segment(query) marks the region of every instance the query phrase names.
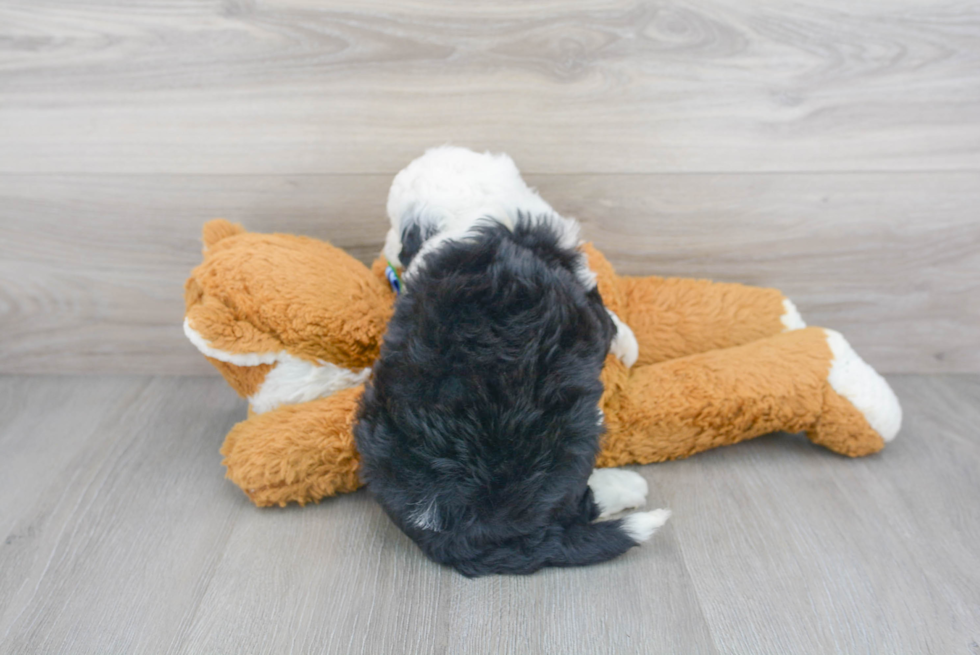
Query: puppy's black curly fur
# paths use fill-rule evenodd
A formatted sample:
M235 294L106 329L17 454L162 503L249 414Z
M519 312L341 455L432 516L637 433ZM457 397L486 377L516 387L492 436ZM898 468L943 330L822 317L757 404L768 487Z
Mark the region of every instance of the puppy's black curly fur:
M587 565L613 558L636 544L619 521L593 522L600 514L587 483L597 453L602 429L598 404L602 390L599 376L615 330L596 289L587 292L573 274L579 253L562 247L549 222L521 217L512 231L494 222L479 226L465 239L448 242L427 255L396 304L373 376L364 394L354 434L362 460L361 476L389 516L430 558L470 576L498 573L528 574L547 566Z

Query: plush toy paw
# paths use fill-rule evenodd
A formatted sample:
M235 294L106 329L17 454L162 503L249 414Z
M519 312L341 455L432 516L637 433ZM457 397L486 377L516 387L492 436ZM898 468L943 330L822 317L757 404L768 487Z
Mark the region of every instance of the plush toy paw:
M358 476L359 457L356 451L351 428L363 387L340 391L332 396L296 405L285 405L268 412L254 415L236 425L229 433L221 450L227 470L227 477L243 490L257 506L285 505L291 501L303 505L308 502L316 502L324 497L353 491L362 485Z
M816 423L806 434L811 440L842 454L853 456L866 455L880 450L897 435L902 423L902 411L898 399L884 378L863 361L841 334L832 330L824 330L828 346L832 354L827 380L829 389L825 395L823 411Z
M600 510L600 518L604 518L625 510L640 507L645 504L648 491L647 481L640 475L632 471L612 468L594 470L588 479L588 485L592 491L594 499Z
M862 414L873 429L887 442L892 440L900 430L902 419L902 411L898 400L893 391L883 377L861 359L842 335L834 330L825 329L828 343L833 355L828 381L835 391L849 400Z

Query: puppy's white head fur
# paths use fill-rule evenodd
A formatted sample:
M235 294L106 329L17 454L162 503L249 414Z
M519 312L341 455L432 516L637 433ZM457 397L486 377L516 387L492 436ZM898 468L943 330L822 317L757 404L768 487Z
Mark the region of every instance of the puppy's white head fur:
M448 239L465 238L467 232L481 220L492 220L512 227L519 215L551 223L560 233L563 247L577 247L580 242L578 225L576 221L561 216L531 188L525 183L512 159L505 154L477 153L462 147L440 146L429 150L396 175L389 192L387 211L391 225L383 251L388 261L395 265L402 264L402 234L415 223L429 236L404 275L410 279L414 268L423 265L424 255ZM595 285L594 276L583 263L580 277L588 289Z

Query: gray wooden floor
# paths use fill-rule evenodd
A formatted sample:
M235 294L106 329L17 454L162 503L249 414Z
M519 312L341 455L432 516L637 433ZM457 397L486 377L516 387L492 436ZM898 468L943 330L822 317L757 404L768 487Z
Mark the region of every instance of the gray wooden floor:
M363 492L304 508L256 509L224 478L217 449L226 430L244 415L244 407L220 379L199 377L80 377L6 376L0 384L0 653L766 653L979 653L980 644L980 376L900 376L890 378L906 408L906 428L881 455L855 460L843 459L792 435L775 435L676 462L638 468L651 484L651 505L671 507L675 517L651 543L605 565L575 570L548 570L528 578L498 577L470 580L428 562Z

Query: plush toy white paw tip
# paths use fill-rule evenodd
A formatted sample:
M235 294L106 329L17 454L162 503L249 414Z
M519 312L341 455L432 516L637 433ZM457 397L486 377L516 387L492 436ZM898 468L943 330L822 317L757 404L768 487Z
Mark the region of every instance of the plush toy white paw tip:
M784 298L782 303L784 311L781 317L781 322L783 326L783 332L806 328L806 324L794 303L789 298Z
M833 356L828 381L834 390L846 399L863 414L869 425L888 443L899 433L902 421L902 411L899 401L885 379L870 366L864 362L840 333L832 330L825 330L827 341Z

